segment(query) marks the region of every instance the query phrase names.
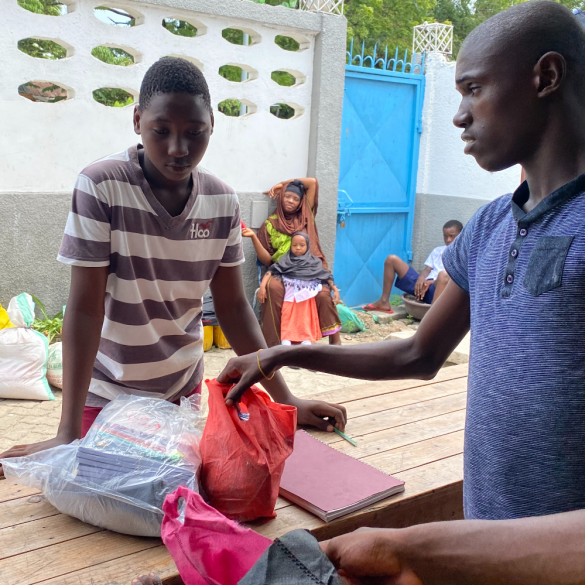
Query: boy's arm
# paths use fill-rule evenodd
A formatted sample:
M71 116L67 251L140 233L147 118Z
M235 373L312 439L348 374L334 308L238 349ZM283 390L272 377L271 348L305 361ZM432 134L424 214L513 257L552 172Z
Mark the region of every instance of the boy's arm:
M478 521L470 520L430 523L397 530L363 530L336 538L321 545L336 567L347 572L349 576L366 579L371 576L388 577L388 582L397 583L440 585L532 585L540 582L549 585L571 585L585 582L585 510L539 517L499 521Z
M260 355L269 351L253 311L244 293L243 280L240 267L219 267L210 285L217 318L224 333L230 344L238 355L249 354L258 372L257 356L256 352L260 349L264 349ZM345 407L318 401L303 400L293 396L280 374L276 373L272 380L265 379L260 374L254 383L260 382L276 402L297 406L298 423L315 426L323 430L333 431L332 423L325 419L334 419L336 427L343 430L346 420ZM229 377L224 377L221 382L230 383ZM253 384L249 384L242 391L238 397ZM272 371L263 369L269 377ZM227 404L232 404L231 399Z
M339 347L335 346L318 345L290 347L278 346L262 352L260 358L262 368L266 373L285 366L296 366L336 375L369 380L398 379L416 378L421 379L432 379L451 353L469 330L470 310L468 294L451 280L441 296L428 312L414 336L409 339ZM255 354L232 359L217 379L221 382L241 380L228 394L228 399L237 399L249 387L260 380Z
M99 345L104 315L104 300L109 267L85 267L73 266L71 270L71 280L70 293L65 313L62 333L63 345L63 391L62 414L56 437L39 443L16 446L3 453L0 457L17 457L27 455L56 446L69 443L80 437L83 412L95 360Z

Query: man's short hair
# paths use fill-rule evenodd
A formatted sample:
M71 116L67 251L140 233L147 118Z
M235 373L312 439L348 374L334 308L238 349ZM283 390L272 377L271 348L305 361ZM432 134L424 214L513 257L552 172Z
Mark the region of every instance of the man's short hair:
M456 220L449 220L444 224L443 229L443 230L452 228L456 228L459 234L463 229L463 225L460 221Z
M210 92L204 75L195 65L185 59L169 57L158 59L147 71L141 85L139 100L139 110L144 111L148 106L155 95L162 93L184 93L201 97L209 111L212 111Z

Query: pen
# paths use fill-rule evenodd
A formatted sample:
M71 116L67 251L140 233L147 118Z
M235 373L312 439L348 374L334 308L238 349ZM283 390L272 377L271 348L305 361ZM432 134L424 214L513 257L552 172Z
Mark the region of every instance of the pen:
M340 436L354 446L357 447L357 443L352 439L344 433L336 428L337 427L334 427L334 431Z

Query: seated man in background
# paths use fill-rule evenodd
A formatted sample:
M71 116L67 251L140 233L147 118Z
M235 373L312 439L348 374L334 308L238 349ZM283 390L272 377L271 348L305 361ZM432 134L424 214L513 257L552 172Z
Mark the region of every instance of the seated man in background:
M393 314L389 301L391 290L393 286L413 296L419 301L430 304L437 300L447 285L449 277L443 266L442 257L443 253L447 248L463 230L463 224L456 220L449 220L443 227L443 233L444 245L436 247L426 260L424 269L420 275L411 266L395 255L389 255L386 259L384 265L384 274L382 295L378 301L366 305L361 308L367 311L381 311Z

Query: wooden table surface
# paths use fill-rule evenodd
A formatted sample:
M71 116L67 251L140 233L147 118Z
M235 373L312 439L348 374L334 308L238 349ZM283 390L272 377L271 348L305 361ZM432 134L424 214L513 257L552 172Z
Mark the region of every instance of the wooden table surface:
M309 528L320 541L363 526L402 527L424 522L462 518L462 460L467 378L467 364L444 368L432 381L408 380L361 384L315 395L311 397L344 404L348 411L347 433L358 441L358 447L354 447L336 435L316 431L311 434L339 449L405 481L405 492L337 520L327 523L280 497L277 503L277 519L250 524L254 529L272 539L296 528ZM129 585L134 576L151 571L158 573L166 584L181 584L176 567L160 539L132 537L102 530L60 513L35 490L1 480L0 485L0 585L17 585Z

